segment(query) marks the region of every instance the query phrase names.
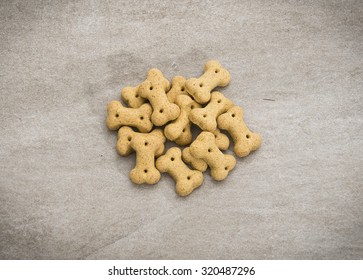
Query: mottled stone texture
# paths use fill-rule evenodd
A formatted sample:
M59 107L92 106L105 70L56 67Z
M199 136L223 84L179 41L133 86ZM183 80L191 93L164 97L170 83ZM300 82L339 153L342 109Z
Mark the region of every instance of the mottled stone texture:
M7 259L242 259L363 259L363 111L363 1L149 1L75 1L0 1L0 129L0 259ZM178 197L174 190L174 181L165 173L157 186L135 186L127 177L135 162L135 156L120 157L115 150L117 133L106 128L106 103L119 98L120 90L126 86L135 86L145 79L148 68L157 67L170 79L174 76L197 77L202 74L203 66L208 59L217 59L230 71L232 79L229 86L220 90L245 110L245 121L250 128L261 134L263 141L262 147L247 158L238 159L237 166L226 180L216 183L207 174L204 184L187 198Z

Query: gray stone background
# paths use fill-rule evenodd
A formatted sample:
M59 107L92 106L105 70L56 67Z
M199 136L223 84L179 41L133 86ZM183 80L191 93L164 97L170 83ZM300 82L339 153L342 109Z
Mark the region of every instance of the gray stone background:
M8 259L329 259L361 259L363 255L363 155L362 151L363 59L363 1L72 1L0 1L0 69L1 101L0 176L0 259ZM129 181L128 174L134 164L135 156L121 158L115 151L116 133L107 130L105 123L106 106L109 101L119 98L120 88L142 82L149 68L158 67L170 80L174 75L199 76L208 59L217 59L231 72L232 82L221 91L245 109L245 122L263 137L263 147L247 158L239 159L236 168L224 182L216 183L206 173L204 185L187 198L180 198L175 193L173 180L166 174L156 186L136 186Z

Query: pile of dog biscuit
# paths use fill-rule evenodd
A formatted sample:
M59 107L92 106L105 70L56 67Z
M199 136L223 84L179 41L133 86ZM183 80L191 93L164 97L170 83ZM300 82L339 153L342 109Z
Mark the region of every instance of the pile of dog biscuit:
M251 132L244 122L242 108L234 105L232 101L217 91L211 91L218 86L226 86L230 81L230 74L219 62L211 60L205 66L202 77L186 79L181 76L173 77L171 87L169 82L157 68L149 70L145 81L138 86L124 88L121 93L122 100L130 107L124 107L120 101L111 101L107 107L107 125L110 130L118 130L118 139L116 147L119 154L125 156L136 151L136 165L130 172L130 180L137 184L156 184L160 179L160 172L168 172L176 182L176 192L182 196L186 196L201 185L204 179L203 174L209 166L212 178L219 181L225 179L236 164L235 156L221 152L229 148L229 138L219 130L221 129L229 133L234 143L234 153L239 157L245 157L252 151L258 149L261 144L261 138L259 134ZM180 146L187 146L182 150L177 147L173 147L164 152L164 146L166 139L174 142ZM197 125L202 131L194 141L191 128L193 124Z

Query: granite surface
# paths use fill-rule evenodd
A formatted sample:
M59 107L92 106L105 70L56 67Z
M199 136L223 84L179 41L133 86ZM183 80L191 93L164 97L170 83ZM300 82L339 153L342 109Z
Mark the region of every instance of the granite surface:
M363 22L363 1L72 1L0 1L0 129L0 259L363 259L363 253ZM157 67L170 79L177 74L191 77L201 75L204 63L210 59L217 59L231 72L232 80L229 86L220 90L245 109L245 119L249 127L263 136L263 146L247 158L238 159L236 168L224 182L215 182L206 173L204 185L187 198L178 197L174 190L174 181L164 173L161 180L156 186L136 186L129 181L128 174L135 162L135 156L121 157L115 151L116 133L108 130L105 124L106 103L118 97L123 86L134 86L144 79L148 68Z

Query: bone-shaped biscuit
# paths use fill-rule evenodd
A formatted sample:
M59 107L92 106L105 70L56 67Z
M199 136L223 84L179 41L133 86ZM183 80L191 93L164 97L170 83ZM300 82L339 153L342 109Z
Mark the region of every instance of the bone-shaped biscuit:
M188 196L191 192L202 184L204 179L203 175L200 171L194 170L189 169L186 165L181 158L181 152L179 148L173 147L168 150L165 155L162 156L157 159L156 164L157 169L161 172L166 172L170 174L176 183L176 192L181 196Z
M192 156L190 152L190 148L188 147L184 149L183 148L182 156L183 160L187 163L191 165L193 168L202 172L206 171L206 170L208 166L206 162L203 159L199 159ZM217 129L212 133L214 134L217 147L221 150L227 150L229 146L229 139L225 134L221 133L219 129Z
M142 97L141 96L138 92L139 86L135 86L137 87L126 87L122 90L121 94L121 98L127 103L129 107L134 108L138 108L147 101L146 100L146 99ZM148 80L155 83L159 83L163 84L168 90L170 88L170 84L168 80L164 77L161 71L155 68L149 70L147 76L146 80Z
M123 88L121 92L121 96L122 100L126 102L129 107L134 108L138 108L147 101L143 98L138 93L139 86L134 86L136 87L127 87Z
M221 150L227 150L229 147L230 142L228 136L224 134L217 128L217 129L212 132L214 134L217 147Z
M166 96L166 92L168 89L165 84L159 81L153 81L145 80L140 86L138 91L140 95L144 98L148 99L153 109L153 112L151 116L151 120L153 124L157 126L161 126L175 119L179 116L180 112L180 108L175 104L170 102Z
M150 117L152 113L152 109L150 104L144 104L138 108L127 108L123 106L119 101L111 101L107 107L107 125L109 129L113 130L117 130L123 125L135 127L141 132L148 132L152 129L153 125L150 120Z
M215 137L212 132L202 132L190 146L190 152L193 157L204 160L207 163L211 170L211 174L212 178L219 181L225 179L230 171L235 167L236 163L236 159L231 155L227 154L223 154L218 148L215 142Z
M190 95L193 96L196 101L201 104L207 103L210 99L210 94L213 89L218 86L225 86L229 83L230 79L230 75L228 71L224 68L221 65L218 61L212 60L207 62L204 68L204 73L201 77L188 79L185 84L185 88Z
M177 105L180 107L180 114L176 120L169 124L165 126L164 133L166 138L172 141L176 141L180 145L186 145L191 143L192 139L191 124L190 126L189 114L193 108L200 108L199 104L192 100L192 98L186 95L181 95L176 98L175 103Z
M260 147L262 140L260 135L256 133L250 131L246 125L243 119L243 108L236 106L234 106L225 113L219 116L217 120L219 129L220 128L228 131L232 138L234 142L234 151L238 157L245 157L251 152L258 149Z
M144 140L140 138L144 138L149 136L147 135L154 136L155 136L161 139L162 139L163 144L165 142L165 138L162 132L163 131L159 129L155 129L148 133L142 133L136 132L132 129L130 127L124 126L119 129L118 134L118 138L116 146L116 149L119 154L123 156L126 156L130 154L134 151L131 145L132 140L139 141ZM160 155L163 152L159 150L156 153Z
M184 85L186 81L186 80L184 77L180 76L175 76L172 80L172 84L171 88L167 93L167 97L170 102L175 103L177 96L182 95L188 95Z
M192 137L191 124L190 122L186 125L185 129L183 129L182 133L179 137L174 140L175 143L181 146L185 146L191 143L192 141Z
M205 172L207 170L208 166L206 162L202 159L199 159L193 156L190 152L190 147L187 147L183 149L182 154L183 161L190 165L195 169L201 172Z
M211 94L211 99L207 106L203 108L197 108L192 110L189 115L189 119L195 124L199 126L203 130L212 132L216 130L217 126L217 117L226 111L233 106L233 102L229 99L225 97L222 93L216 91Z
M136 153L136 165L134 169L132 169L129 175L132 182L139 184L156 184L160 179L160 173L155 166L155 158L163 154L165 138L161 130L156 129L149 133L139 133L134 131L129 127L123 126L118 133L118 141L116 147L119 154L124 156L129 154L134 150Z

